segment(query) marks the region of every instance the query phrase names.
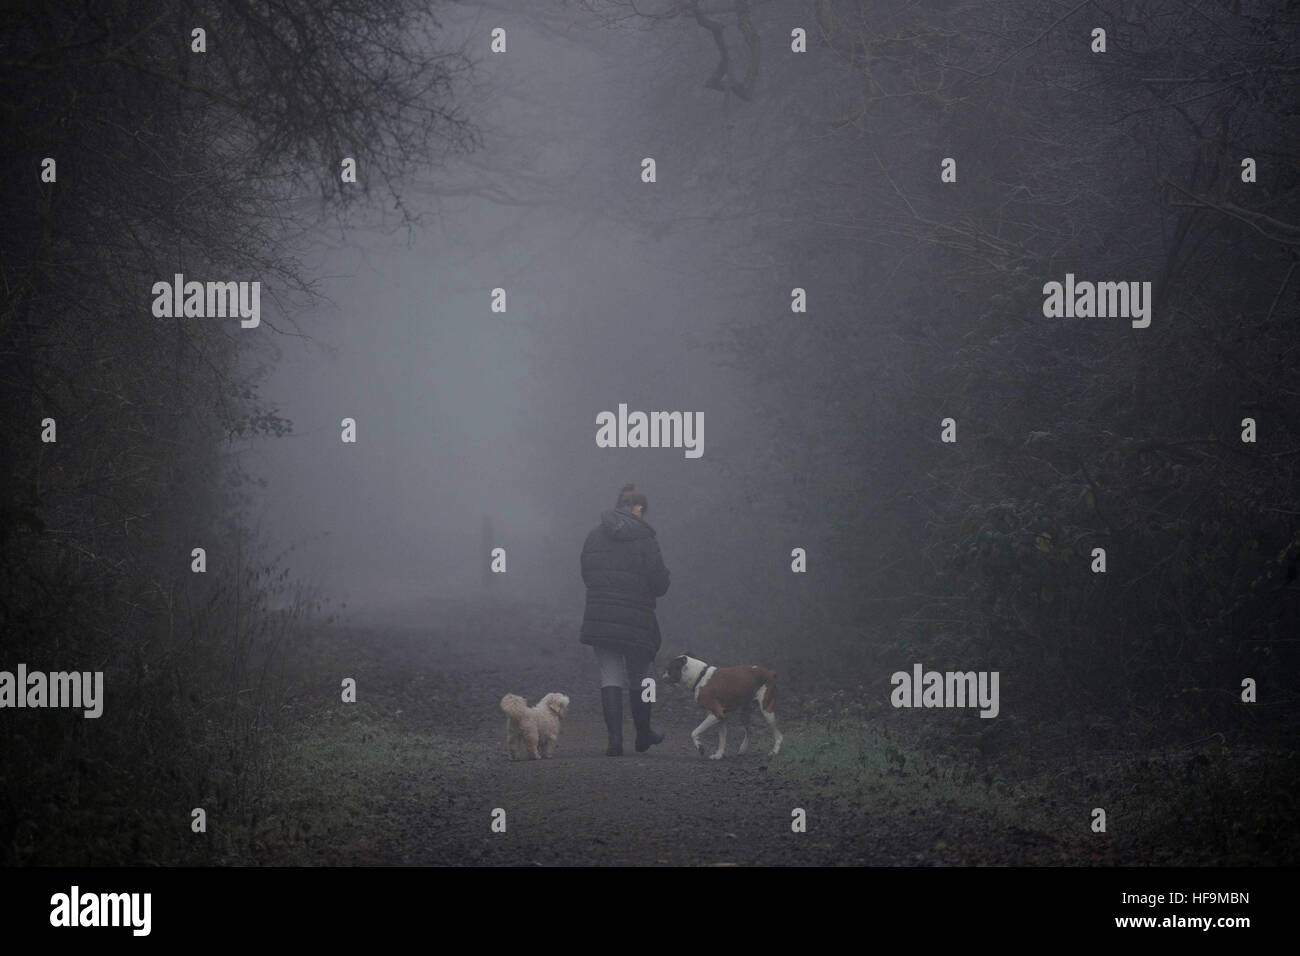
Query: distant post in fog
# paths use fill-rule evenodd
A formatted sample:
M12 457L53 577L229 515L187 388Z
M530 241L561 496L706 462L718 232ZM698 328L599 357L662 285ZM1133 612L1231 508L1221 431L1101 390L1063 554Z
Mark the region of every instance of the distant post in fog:
M492 520L490 516L486 514L482 517L481 527L480 556L482 583L482 590L485 595L491 596L496 594L495 576L491 570L492 554L494 537Z

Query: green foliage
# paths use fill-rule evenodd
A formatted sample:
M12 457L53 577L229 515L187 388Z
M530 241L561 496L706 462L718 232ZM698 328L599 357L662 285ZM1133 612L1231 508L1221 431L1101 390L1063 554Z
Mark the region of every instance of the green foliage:
M231 452L240 441L288 435L294 426L258 396L276 334L312 296L312 280L293 256L304 229L370 195L368 185L346 190L337 172L343 154L355 157L386 206L402 204L394 185L403 174L477 141L450 92L466 61L436 52L430 6L422 0L295 0L274 4L110 1L93 5L56 0L7 8L0 79L5 102L0 174L12 188L0 241L0 404L8 418L0 436L0 620L9 664L105 672L106 717L24 712L0 742L0 863L102 864L200 861L218 844L189 832L189 810L200 805L225 824L256 814L265 785L268 745L281 726L279 668L284 645L299 636L320 602L288 588L284 562L242 530L251 482ZM254 336L222 320L154 319L149 289L179 272L204 280L252 277L263 283L269 313ZM208 53L189 51L190 28L208 29ZM58 182L39 183L40 159L57 158ZM188 567L194 547L206 549L209 569L200 576ZM57 422L57 443L40 442L41 421ZM318 190L323 198L315 209L302 196Z
M1268 183L1241 184L1241 157L1294 155L1300 138L1279 90L1297 91L1293 60L1300 19L1278 8L1260 16L1221 5L1194 27L1167 1L1121 16L1111 33L1139 36L1140 58L1109 54L1105 75L1096 74L1097 58L1054 27L1053 12L1027 4L969 2L941 11L891 2L863 21L847 0L827 0L818 12L830 51L817 78L833 106L806 121L817 154L792 154L788 167L816 179L767 239L791 276L815 276L819 308L805 322L758 323L737 332L736 352L755 369L775 436L754 486L799 467L770 497L807 538L827 541L827 595L857 594L850 618L878 670L909 661L1002 669L1016 676L1015 708L1049 714L1063 707L1122 713L1141 702L1188 730L1259 720L1284 724L1295 700L1300 661L1285 637L1299 626L1300 417L1279 396L1300 394L1300 344L1290 320L1300 309L1291 238L1300 218L1300 172L1275 162ZM1041 314L1043 283L1069 271L1082 277L1151 278L1155 289L1152 327L1132 330L1124 320L1046 320ZM1252 715L1236 701L1245 674L1267 683L1274 708ZM1248 60L1258 69L1213 86L1190 65ZM958 156L958 184L938 185L938 158ZM1262 423L1257 445L1240 442L1242 417ZM958 442L939 443L940 420L957 419ZM1107 573L1092 573L1092 549L1106 549ZM1194 703L1180 691L1215 687L1216 693ZM989 39L986 22L1005 23L1005 37ZM973 158L997 177L964 173ZM811 93L791 74L789 98Z

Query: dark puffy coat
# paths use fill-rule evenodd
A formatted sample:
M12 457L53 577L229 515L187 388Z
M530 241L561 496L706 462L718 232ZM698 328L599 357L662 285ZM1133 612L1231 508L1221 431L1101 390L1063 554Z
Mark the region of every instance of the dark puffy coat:
M656 599L667 592L671 577L664 564L654 530L646 522L628 511L612 510L602 513L600 525L587 536L580 559L583 579L587 587L586 604L580 639L583 644L613 646L655 655L661 642L655 610Z

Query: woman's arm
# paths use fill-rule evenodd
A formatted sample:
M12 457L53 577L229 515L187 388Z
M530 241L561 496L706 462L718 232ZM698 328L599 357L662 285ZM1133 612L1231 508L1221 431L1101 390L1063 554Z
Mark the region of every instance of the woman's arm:
M644 555L646 579L651 595L656 598L664 595L670 587L670 574L664 563L658 543L654 536L646 539L647 543Z

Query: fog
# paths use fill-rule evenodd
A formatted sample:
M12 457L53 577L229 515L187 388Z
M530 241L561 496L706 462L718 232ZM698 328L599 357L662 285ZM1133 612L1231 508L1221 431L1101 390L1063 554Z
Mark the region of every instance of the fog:
M0 500L0 712L0 857L9 865L1010 865L1295 864L1300 602L1300 295L1297 95L1300 23L1294 4L841 0L291 0L50 3L14 5L4 27L7 220L0 234L0 380L6 496ZM640 685L578 641L587 602L578 559L585 538L628 481L644 492L672 585L658 602L658 682ZM703 424L699 447L602 447L601 420L621 411ZM587 639L622 639L616 588L593 587ZM753 701L763 710L759 754L723 732ZM651 549L639 543L649 590L664 591ZM249 314L229 314L230 289L248 293Z
M763 436L748 374L726 362L726 331L755 272L724 269L744 207L720 223L679 211L692 200L672 181L717 173L733 146L728 104L695 76L664 69L660 35L604 28L573 13L568 38L541 30L527 17L508 17L509 57L481 56L471 111L484 136L482 153L451 164L412 189L411 207L425 217L424 228L348 230L346 240L320 244L319 290L328 301L298 320L306 339L285 337L280 362L263 387L294 426L292 435L253 445L244 463L267 482L260 521L280 547L292 547L292 574L317 584L332 602L369 612L417 606L429 598L480 594L484 588L484 525L490 522L491 546L507 549L507 573L491 583L500 596L582 609L577 557L584 536L629 480L644 491L674 579L673 599L664 608L665 634L681 635L686 607L719 621L757 569L782 567L790 552L763 538L762 524L733 517L743 495L739 475ZM596 447L596 415L625 403L629 410L703 412L703 457L690 460L680 448L620 449ZM656 140L663 100L691 122ZM483 35L486 21L462 10L447 32ZM640 183L640 159L651 154L660 162L659 184ZM339 440L345 416L357 420L357 444ZM507 312L490 311L491 289L506 290ZM706 36L699 61L709 63Z

